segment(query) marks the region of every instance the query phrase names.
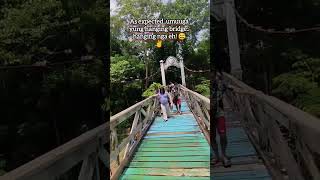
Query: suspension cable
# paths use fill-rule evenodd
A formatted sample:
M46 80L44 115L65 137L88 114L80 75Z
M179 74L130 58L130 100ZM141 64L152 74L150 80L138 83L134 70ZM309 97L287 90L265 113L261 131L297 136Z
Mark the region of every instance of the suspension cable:
M145 78L144 79L144 80L148 80L152 78L160 72L160 70L157 71L149 76Z
M194 70L190 69L185 66L184 66L187 71L194 73L201 73L210 72L210 70Z
M95 61L96 59L93 58L103 58L107 56L105 54L104 56L100 56L96 57L91 56L90 55L88 59L82 59L81 57L79 61L79 59L75 60L63 61L62 62L50 63L43 61L45 62L36 62L35 64L29 65L22 65L4 66L0 66L0 70L5 70L18 69L22 69L39 68L49 68L49 67L62 65L78 63L91 63Z
M320 26L296 30L295 28L287 28L287 29L283 31L279 31L268 28L269 29L262 28L249 23L245 18L240 15L240 14L234 6L232 6L236 15L242 23L243 23L248 27L255 30L266 33L273 34L292 34L304 32L315 31L320 31Z

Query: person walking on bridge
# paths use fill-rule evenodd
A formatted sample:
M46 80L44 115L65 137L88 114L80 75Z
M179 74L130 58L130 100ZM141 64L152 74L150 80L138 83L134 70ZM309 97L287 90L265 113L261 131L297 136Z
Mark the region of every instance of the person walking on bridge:
M164 87L161 87L160 89L160 93L158 94L158 98L159 100L162 113L164 121L168 121L168 118L170 118L170 111L169 107L172 103L172 101L169 94L166 92Z
M181 109L181 102L180 93L178 89L177 85L175 85L172 91L174 92L172 92L173 96L173 103L175 104L177 111L177 115L179 112L180 116L182 114Z
M223 99L223 95L226 89L226 85L223 82L222 73L216 80L214 84L214 93L216 94L215 99L216 97L216 101L215 107L216 105L216 110L214 120L214 124L215 128L213 130L213 138L212 147L214 151L216 159L215 158L214 164L216 164L222 161L224 166L227 167L231 166L231 163L229 159L226 154L227 143L227 139L226 128L224 110ZM216 141L216 132L217 130L220 137L221 153L221 157L220 159L218 145Z

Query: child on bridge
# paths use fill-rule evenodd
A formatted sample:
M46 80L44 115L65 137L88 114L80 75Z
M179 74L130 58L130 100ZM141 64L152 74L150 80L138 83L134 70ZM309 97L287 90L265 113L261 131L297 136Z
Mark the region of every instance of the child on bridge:
M178 89L177 85L175 85L172 91L174 92L172 92L173 96L173 103L175 104L177 111L177 115L178 113L182 114L181 109L181 102L180 93Z
M213 138L212 147L214 151L216 159L215 158L214 164L216 164L222 161L224 166L227 167L231 166L231 163L229 159L226 154L227 143L227 139L226 128L224 110L223 99L223 95L227 87L226 86L223 82L222 73L216 80L214 84L213 83L213 88L215 95L216 100L214 105L217 108L215 114L214 120L214 124L215 128L213 130ZM221 153L221 159L219 155L218 145L216 141L216 132L217 130L220 137Z

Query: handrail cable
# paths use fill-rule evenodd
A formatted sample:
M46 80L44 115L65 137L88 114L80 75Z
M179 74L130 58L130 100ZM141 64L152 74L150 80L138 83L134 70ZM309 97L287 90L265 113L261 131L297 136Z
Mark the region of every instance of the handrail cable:
M267 29L259 27L249 23L245 18L240 15L240 14L234 6L232 6L236 15L242 23L243 23L248 27L255 30L266 33L275 34L292 34L304 32L315 31L320 31L320 26L296 30L295 28L287 28L286 30L282 31L272 30L274 29L269 28Z
M210 72L210 70L194 70L190 69L185 66L184 66L187 71L195 73L199 73Z
M105 54L104 56L100 56L94 57L94 56L89 59L85 59L79 58L77 60L73 60L58 62L54 63L44 62L37 62L31 65L23 65L5 66L0 66L0 70L20 69L29 68L48 68L48 67L61 65L77 63L90 63L95 61L96 59L93 58L103 58L107 56Z

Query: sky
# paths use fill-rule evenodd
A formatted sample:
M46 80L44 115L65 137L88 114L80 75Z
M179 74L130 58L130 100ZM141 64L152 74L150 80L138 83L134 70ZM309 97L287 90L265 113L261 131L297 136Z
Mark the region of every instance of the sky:
M110 14L113 15L115 14L115 10L117 6L116 0L111 0L110 3L110 11L111 9Z
M115 9L117 8L117 4L116 0L111 0L110 3L110 11L111 9L110 14L113 15L115 14ZM173 2L176 0L162 0L162 2L166 4L167 3L170 1Z

